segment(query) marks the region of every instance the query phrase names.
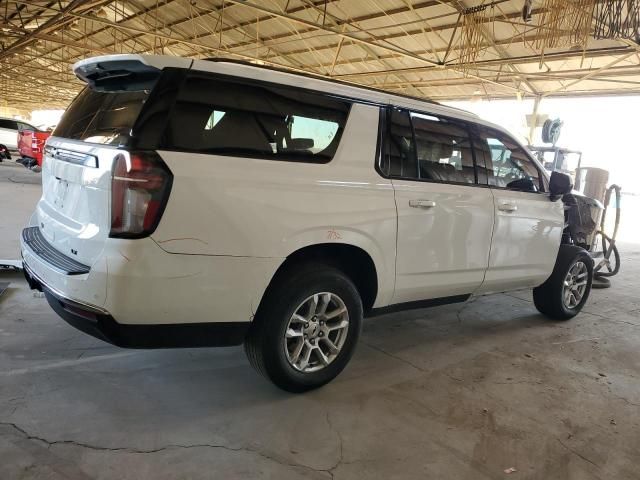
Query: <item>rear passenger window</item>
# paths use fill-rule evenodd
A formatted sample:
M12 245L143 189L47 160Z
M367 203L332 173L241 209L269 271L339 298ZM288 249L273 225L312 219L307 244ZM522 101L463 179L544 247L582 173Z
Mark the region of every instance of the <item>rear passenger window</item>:
M487 128L480 128L479 148L483 151L485 160L489 185L508 189L533 192L544 191L540 171L534 162L516 142L503 133Z
M390 113L389 128L385 146L385 154L388 159L389 170L388 174L393 177L410 178L417 178L418 175L412 129L408 113L394 109Z
M419 167L419 178L428 180L452 183L475 183L475 176L473 158L469 136L466 130L450 123L431 116L411 112L411 118L415 134L416 150Z
M394 109L390 112L383 166L389 176L399 178L451 183L475 184L475 170L470 138L465 128L434 116Z
M321 94L290 87L284 87L267 84L250 84L197 74L188 77L180 92L170 118L166 137L166 148L171 149L222 155L323 163L332 159L337 149L350 109L350 103Z

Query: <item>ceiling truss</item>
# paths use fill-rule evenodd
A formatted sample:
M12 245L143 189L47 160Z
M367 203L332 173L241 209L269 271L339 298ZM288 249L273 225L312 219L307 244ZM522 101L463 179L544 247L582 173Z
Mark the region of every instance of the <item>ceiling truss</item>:
M498 0L491 2L491 13L483 21L479 58L472 64L460 64L459 37L464 9L488 2L480 0L71 0L0 0L0 105L24 108L65 108L82 86L70 70L74 62L93 55L121 53L166 54L198 58L226 57L307 72L413 95L440 100L447 99L537 97L567 95L640 94L640 48L630 40L591 40L584 46L540 52L535 45L549 33L539 22L543 14L542 1L533 1L532 20L526 23L521 16L523 0Z

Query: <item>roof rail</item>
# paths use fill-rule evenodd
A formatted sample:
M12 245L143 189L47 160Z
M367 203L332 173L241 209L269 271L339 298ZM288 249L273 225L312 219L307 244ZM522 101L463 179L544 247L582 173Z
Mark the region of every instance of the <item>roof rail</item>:
M339 80L313 73L300 71L296 69L283 67L278 67L270 65L262 65L254 63L250 61L220 57L209 57L201 60L214 62L238 64L262 69L291 74L351 87L362 89L368 91L394 96L406 99L428 103L446 108L463 112L471 116L478 116L473 113L460 108L448 106L427 98L420 97L396 93L390 91L364 85L353 82Z

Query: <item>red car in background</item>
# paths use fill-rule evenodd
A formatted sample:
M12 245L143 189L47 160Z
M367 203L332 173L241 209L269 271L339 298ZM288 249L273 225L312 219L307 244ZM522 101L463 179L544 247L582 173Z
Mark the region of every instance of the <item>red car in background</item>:
M19 153L22 158L19 161L29 168L32 168L36 166L41 167L42 163L44 147L46 141L51 134L51 130L41 130L33 126L26 127L26 126L18 131L18 149Z

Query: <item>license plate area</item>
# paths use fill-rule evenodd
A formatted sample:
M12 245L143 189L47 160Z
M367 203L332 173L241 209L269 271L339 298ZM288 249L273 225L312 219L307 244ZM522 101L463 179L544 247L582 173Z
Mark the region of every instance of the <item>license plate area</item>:
M62 210L64 206L68 194L69 186L69 182L60 178L56 178L54 197L53 202L55 206Z

